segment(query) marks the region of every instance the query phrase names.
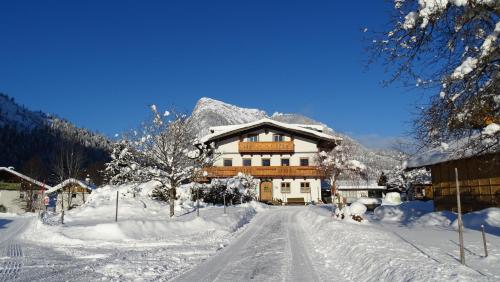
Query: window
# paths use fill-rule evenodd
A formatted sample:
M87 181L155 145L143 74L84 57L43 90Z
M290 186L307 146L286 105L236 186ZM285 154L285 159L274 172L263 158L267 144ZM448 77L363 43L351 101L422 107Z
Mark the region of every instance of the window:
M301 158L300 161L300 166L309 166L309 159L307 158Z
M258 135L248 135L246 139L247 142L258 142Z
M246 158L248 159L243 159L243 166L251 166L252 164L251 159Z
M303 193L310 193L310 183L308 182L301 182L300 185L300 192Z
M291 193L290 188L290 183L288 182L282 182L281 185L281 193Z
M24 196L24 192L20 192L20 199L24 199L25 195Z
M223 164L223 165L227 167L232 166L232 159L224 159Z
M273 137L273 141L276 142L281 142L285 141L284 135L279 134L275 134Z
M262 166L270 166L271 164L271 160L269 159L262 159Z
M77 194L76 193L72 193L72 198L76 198L77 196Z
M285 158L281 159L281 166L290 166L290 160L288 158Z

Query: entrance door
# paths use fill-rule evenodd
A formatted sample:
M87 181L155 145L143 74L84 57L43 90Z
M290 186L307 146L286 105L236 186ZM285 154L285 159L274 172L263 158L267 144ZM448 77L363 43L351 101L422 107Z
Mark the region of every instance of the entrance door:
M260 201L265 202L272 201L272 182L262 182L260 186Z

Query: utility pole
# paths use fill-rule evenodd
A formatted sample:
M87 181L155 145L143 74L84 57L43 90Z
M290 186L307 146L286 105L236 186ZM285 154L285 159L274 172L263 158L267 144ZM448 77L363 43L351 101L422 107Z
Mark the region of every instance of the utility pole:
M456 192L457 194L457 199L458 219L458 230L459 234L460 252L460 260L461 264L465 265L464 245L463 236L463 225L461 211L461 210L460 187L458 175L458 170L459 169L455 168Z

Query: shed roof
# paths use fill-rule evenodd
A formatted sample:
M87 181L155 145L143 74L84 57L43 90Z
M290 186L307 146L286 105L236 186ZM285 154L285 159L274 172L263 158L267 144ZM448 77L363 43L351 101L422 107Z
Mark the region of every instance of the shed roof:
M471 157L500 152L500 145L498 141L492 138L479 139L480 135L476 136L463 138L449 143L443 143L439 146L429 149L410 158L406 163L406 169L412 169L424 167L455 160L471 158ZM471 142L479 142L479 146L471 146Z
M90 191L93 190L93 187L86 183L77 179L71 178L70 178L47 190L46 193L46 194L50 194L55 192L65 187L70 184L75 184Z

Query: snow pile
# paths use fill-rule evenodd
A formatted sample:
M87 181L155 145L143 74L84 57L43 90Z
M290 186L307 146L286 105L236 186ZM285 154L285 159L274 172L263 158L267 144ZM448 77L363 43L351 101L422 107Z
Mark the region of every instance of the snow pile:
M394 192L390 192L388 193L387 193L382 201L382 205L400 205L401 203L401 198L400 193Z
M482 134L484 135L488 135L492 136L496 134L496 133L500 131L500 125L499 125L495 123L491 123L483 129Z
M422 226L427 227L434 226L445 227L449 226L456 217L456 214L453 213L448 211L444 211L440 212L434 212L428 213L423 215L417 219L412 223L412 226Z
M411 201L409 202L405 202L400 205L396 206L392 206L388 205L377 207L374 212L374 218L381 221L396 221L405 224L409 223L415 220L421 216L428 213L432 212L434 208L433 201Z
M380 205L382 202L382 200L377 198L370 198L362 197L357 200L357 202L358 202L365 205Z
M367 207L363 204L359 202L354 202L356 203L352 203L349 207L350 213L352 215L362 216L366 213L367 209Z
M484 225L486 232L499 236L500 236L500 208L489 208L480 211L468 213L462 216L463 223L465 228L477 230L481 230L481 225ZM458 229L458 220L454 220L452 224L455 229Z

